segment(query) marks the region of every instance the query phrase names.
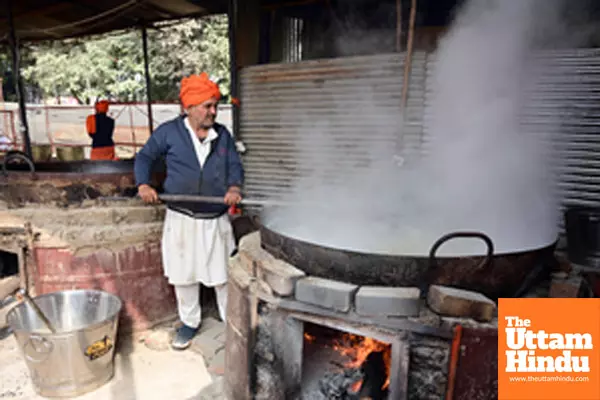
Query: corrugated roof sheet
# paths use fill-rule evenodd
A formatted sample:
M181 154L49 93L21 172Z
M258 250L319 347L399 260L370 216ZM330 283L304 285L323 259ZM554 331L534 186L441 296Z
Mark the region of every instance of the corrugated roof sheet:
M23 0L15 1L1 0L0 5L0 42L7 42L9 30L8 17L8 6L12 3L14 20L17 37L22 41L34 41L70 38L117 31L157 22L202 16L227 12L228 0L171 0L167 1L153 0L104 0L100 1L82 0L59 1L55 0Z

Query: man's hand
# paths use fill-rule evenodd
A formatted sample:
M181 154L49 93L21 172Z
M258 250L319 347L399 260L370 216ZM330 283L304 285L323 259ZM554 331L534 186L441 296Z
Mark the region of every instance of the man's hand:
M138 187L138 193L144 202L149 203L158 203L159 201L158 195L156 191L150 186L146 184L143 184Z
M229 206L240 203L242 199L240 189L237 187L230 187L224 198L224 202Z

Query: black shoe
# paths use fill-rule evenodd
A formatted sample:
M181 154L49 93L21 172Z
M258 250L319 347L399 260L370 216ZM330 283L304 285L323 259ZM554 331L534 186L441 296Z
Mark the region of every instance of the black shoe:
M190 346L193 339L198 331L198 328L193 328L188 326L184 324L177 330L176 334L171 343L172 348L178 350L182 350L186 349Z

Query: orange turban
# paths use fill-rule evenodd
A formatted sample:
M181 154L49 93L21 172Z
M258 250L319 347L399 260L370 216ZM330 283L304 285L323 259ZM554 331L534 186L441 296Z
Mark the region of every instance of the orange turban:
M214 97L220 100L221 94L217 84L211 81L206 73L204 72L199 75L193 75L183 78L181 82L180 93L180 97L183 107L187 108L193 105L200 104Z
M97 102L95 105L95 109L97 113L107 113L109 108L109 102L105 100L104 100Z

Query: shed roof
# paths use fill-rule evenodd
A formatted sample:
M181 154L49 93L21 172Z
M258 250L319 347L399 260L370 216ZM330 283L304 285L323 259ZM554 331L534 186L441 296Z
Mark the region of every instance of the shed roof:
M227 0L95 0L0 0L0 42L7 42L9 33L8 16L9 6L12 2L13 17L17 36L21 41L36 41L71 38L120 30L158 22L186 18L199 17L212 14L227 13Z

